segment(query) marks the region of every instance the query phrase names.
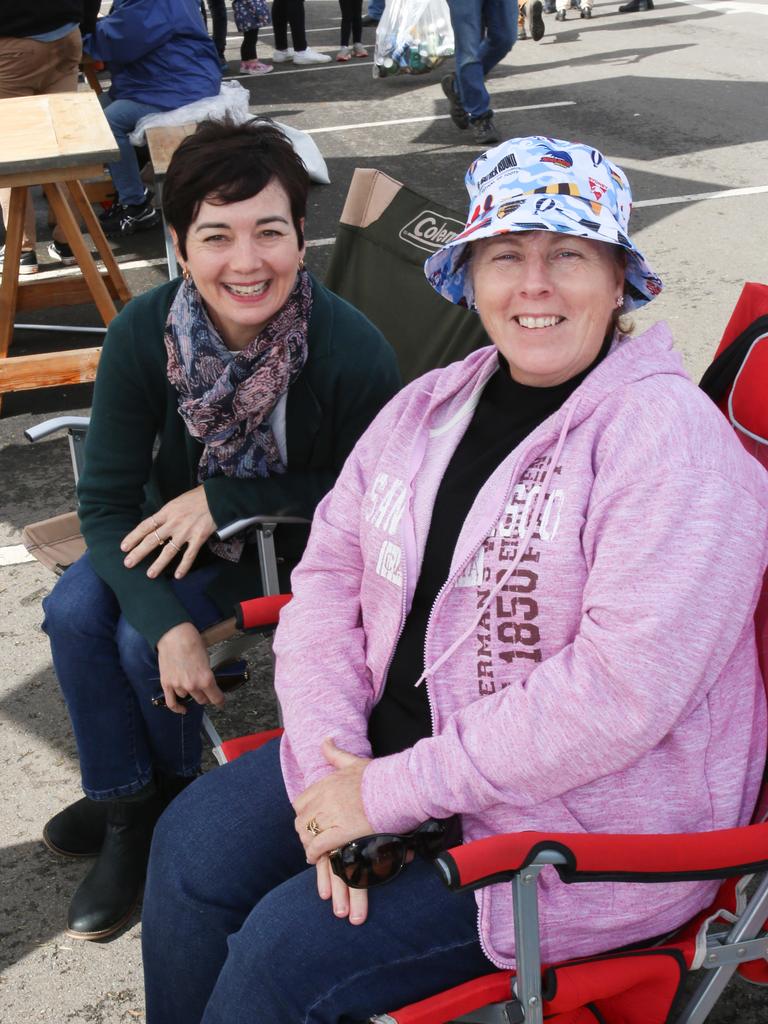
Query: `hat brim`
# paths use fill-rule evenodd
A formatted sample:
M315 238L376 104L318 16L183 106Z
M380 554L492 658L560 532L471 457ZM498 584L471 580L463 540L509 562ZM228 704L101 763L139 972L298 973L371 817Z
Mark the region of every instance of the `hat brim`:
M442 296L452 302L471 308L474 299L469 262L466 258L466 246L478 240L507 233L540 230L571 235L620 246L627 254L623 309L627 312L645 305L661 292L663 283L634 244L622 231L617 221L607 208L572 195L529 194L524 196L511 196L481 215L463 231L425 261L424 270L430 285Z

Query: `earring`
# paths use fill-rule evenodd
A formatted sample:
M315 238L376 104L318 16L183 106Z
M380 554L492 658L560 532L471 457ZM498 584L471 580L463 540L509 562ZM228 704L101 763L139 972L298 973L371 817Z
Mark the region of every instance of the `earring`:
M622 308L624 303L624 299L623 295L618 297L617 298L615 302L615 307L617 310Z
M191 273L187 266L182 266L182 276L184 281L187 282L191 280Z
M303 271L305 267L305 265L303 257L300 257L298 265L298 269L299 271Z

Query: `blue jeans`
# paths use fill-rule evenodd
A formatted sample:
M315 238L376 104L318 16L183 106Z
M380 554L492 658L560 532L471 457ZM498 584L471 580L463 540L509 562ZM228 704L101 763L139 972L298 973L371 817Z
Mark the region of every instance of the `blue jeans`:
M116 595L93 570L87 553L65 572L43 604L45 616L42 629L49 635L55 671L68 708L79 753L83 790L90 799L112 799L137 793L152 780L155 768L168 775L195 776L199 772L202 749L200 733L202 709L193 703L184 716L150 705L151 698L160 692L157 651L122 616ZM212 566L192 573L172 585L196 626L202 629L222 618L220 611L204 591L219 570Z
M457 86L462 105L472 119L479 117L490 111L490 98L483 80L490 72L511 50L517 37L518 0L447 0L455 38L455 54Z
M145 188L140 176L140 170L135 150L128 137L139 120L145 115L158 112L164 109L156 105L128 99L111 100L107 93L102 93L99 98L120 151L120 160L107 166L118 195L118 201L124 205L137 205L143 202Z
M369 919L360 927L334 917L330 904L318 898L315 867L308 867L294 827L294 813L285 790L279 764L279 740L203 776L174 800L155 829L143 909L142 940L147 1002L147 1024L251 1024L255 1021L324 1024L365 1020L374 1013L393 1009L494 970L477 941L477 907L472 894L451 894L432 867L417 857L393 883L369 891Z
M383 14L385 6L385 0L369 0L367 7L367 16L380 20Z

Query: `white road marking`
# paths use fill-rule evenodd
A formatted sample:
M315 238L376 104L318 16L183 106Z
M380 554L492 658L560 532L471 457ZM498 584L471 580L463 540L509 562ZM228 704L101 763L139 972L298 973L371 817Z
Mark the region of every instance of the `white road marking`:
M733 198L768 193L768 185L714 191L710 192L669 197L662 197L634 202L632 207L647 207L667 205L718 199Z
M36 561L35 557L27 552L26 548L22 545L11 545L0 547L0 567L9 566Z
M768 15L768 6L760 0L756 3L739 2L739 0L673 0L673 2L686 6L690 6L720 14L753 14Z
M450 114L431 115L371 122L305 129L307 133L312 135L324 133L338 132L356 129L365 129L408 124L422 123L450 119ZM537 110L576 105L574 101L560 101L550 103L523 105L493 109L495 114L535 109Z

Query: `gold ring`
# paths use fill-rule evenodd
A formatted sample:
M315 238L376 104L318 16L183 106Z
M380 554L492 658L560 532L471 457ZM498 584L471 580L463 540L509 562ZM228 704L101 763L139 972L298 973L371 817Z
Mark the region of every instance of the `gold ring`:
M312 817L306 824L306 830L310 832L316 836L320 834L323 830L317 821L316 817Z
M163 546L166 542L160 537L158 532L156 528L154 531L153 531L159 545Z
M181 548L173 542L173 541L169 536L166 543L173 548L176 552L180 552Z

